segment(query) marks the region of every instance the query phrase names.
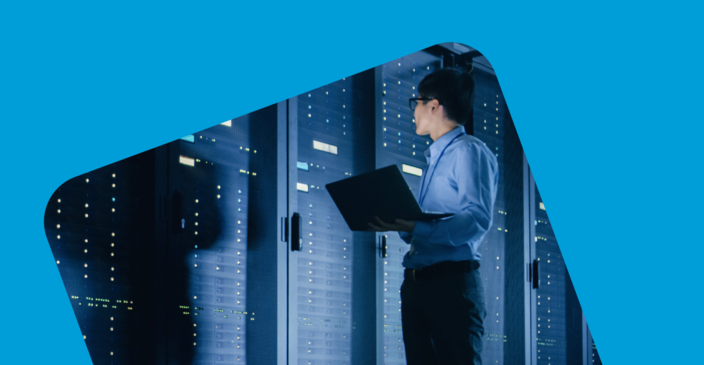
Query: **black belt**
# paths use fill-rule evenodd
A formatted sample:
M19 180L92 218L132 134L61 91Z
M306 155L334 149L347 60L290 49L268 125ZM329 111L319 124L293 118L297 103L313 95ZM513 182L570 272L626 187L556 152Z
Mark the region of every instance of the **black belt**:
M410 269L406 268L404 272L404 278L407 280L419 281L424 280L429 280L441 276L470 272L479 268L480 265L478 261L470 260L465 261L446 261L438 263L419 269Z

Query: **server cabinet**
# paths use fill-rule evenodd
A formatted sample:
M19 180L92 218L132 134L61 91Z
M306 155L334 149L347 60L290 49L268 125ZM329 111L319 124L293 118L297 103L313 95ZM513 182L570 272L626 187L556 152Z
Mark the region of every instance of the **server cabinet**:
M289 99L288 172L290 239L288 282L289 300L289 364L329 365L376 363L376 299L375 288L377 251L374 232L351 232L325 188L325 184L374 170L373 69Z
M277 135L278 109L274 105L188 136L164 146L166 158L161 195L167 211L162 243L160 293L157 299L166 317L163 322L165 364L276 363L278 354L278 321L279 299L277 289L277 243L279 239L277 232Z
M122 161L108 165L66 181L52 195L45 211L45 232L72 307L93 363L98 364L126 363L145 364L154 362L154 349L158 336L155 324L153 301L157 284L154 279L156 271L152 261L157 253L153 245L154 205L154 151L148 151Z
M534 200L531 208L533 216L535 251L534 267L535 285L532 293L534 306L533 313L533 345L536 353L534 359L534 364L593 364L599 361L597 352L590 334L564 260L556 240L545 206L535 183L530 187Z

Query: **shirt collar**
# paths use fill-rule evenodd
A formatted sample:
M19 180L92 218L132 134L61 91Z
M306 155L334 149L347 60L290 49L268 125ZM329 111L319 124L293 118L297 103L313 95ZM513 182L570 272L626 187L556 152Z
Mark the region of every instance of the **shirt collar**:
M430 158L432 156L436 156L441 153L442 150L457 136L464 132L465 132L464 126L460 126L450 131L445 134L432 144L430 146L425 152L426 157Z

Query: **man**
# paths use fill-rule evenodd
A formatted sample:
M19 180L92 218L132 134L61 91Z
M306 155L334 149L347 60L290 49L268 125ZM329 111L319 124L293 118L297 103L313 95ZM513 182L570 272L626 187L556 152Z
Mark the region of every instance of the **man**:
M418 135L429 135L434 142L425 153L429 167L424 171L418 198L421 207L425 212L454 213L453 217L433 222L397 220L391 224L378 219L368 225L377 231L398 231L401 238L412 246L403 261L405 279L401 287L403 336L408 364L481 364L482 338L484 331L483 322L486 315L483 287L478 269L481 256L478 251L482 239L491 226L498 183L498 167L495 155L478 139L465 133L463 125L472 117L474 83L470 74L452 69L440 69L425 77L418 86L419 98L410 99Z

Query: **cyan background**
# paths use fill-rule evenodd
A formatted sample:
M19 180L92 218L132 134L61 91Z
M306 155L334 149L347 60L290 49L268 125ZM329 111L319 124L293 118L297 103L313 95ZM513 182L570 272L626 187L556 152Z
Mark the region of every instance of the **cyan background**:
M603 361L607 364L694 363L700 361L702 315L700 272L703 249L699 230L703 204L700 184L702 119L699 108L702 98L701 8L681 1L579 2L552 1L436 2L406 1L393 4L361 0L349 3L315 2L257 3L212 2L200 5L184 2L4 2L0 7L0 115L2 128L1 236L0 362L4 364L90 364L89 357L44 234L43 219L46 203L54 190L70 178L434 44L449 41L467 44L483 52L494 66Z

